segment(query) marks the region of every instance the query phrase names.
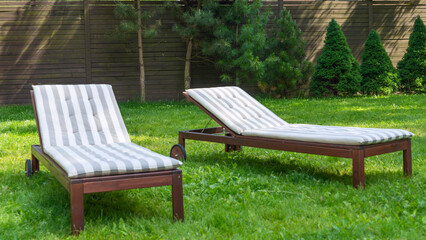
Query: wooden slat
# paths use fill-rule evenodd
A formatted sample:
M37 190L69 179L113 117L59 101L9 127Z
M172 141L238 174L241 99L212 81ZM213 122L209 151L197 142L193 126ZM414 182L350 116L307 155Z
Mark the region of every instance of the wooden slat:
M113 15L114 1L100 1L90 0L86 6L91 14L84 16L84 1L46 1L36 2L33 7L29 1L5 1L9 4L0 4L0 87L0 104L16 102L21 103L29 100L27 91L32 83L82 83L87 78L94 82L113 84L118 100L138 99L138 70L136 50L128 50L129 45L113 39L108 35L118 22ZM359 60L365 40L369 32L369 16L372 21L372 27L378 31L394 65L401 59L408 45L408 39L417 15L426 18L426 0L414 3L410 1L372 1L373 17L368 11L367 2L361 1L284 1L284 6L289 10L303 32L306 42L307 59L314 61L323 48L326 30L331 18L335 18L340 25L354 54ZM183 89L183 71L186 46L183 40L171 29L174 24L174 16L165 12L160 15L162 24L156 39L144 39L144 56L146 65L147 93L148 100L181 99L180 93ZM193 86L216 86L225 85L220 80L219 75L212 64L194 62L191 67ZM149 11L164 3L142 1L142 8ZM264 2L265 7L271 3L274 14L278 12L277 1ZM122 2L133 4L132 0ZM274 27L272 22L268 27Z

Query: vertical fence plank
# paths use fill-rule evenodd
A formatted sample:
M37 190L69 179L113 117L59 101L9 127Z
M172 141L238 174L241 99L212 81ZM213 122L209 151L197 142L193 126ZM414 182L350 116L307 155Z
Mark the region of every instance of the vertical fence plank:
M278 13L280 13L282 11L283 7L283 0L278 0Z
M92 73L91 60L91 41L90 20L89 0L84 0L84 13L85 39L85 63L86 79L86 83L90 83L92 81L91 78Z
M123 42L112 39L107 35L115 28L118 21L112 14L116 1L92 0L74 0L70 1L48 0L32 0L22 1L8 0L0 5L0 105L30 103L29 91L32 84L59 84L104 83L113 85L118 101L136 99L140 96L139 83L138 50L129 48L133 42ZM350 1L276 0L271 8L276 13L282 4L288 9L303 31L306 42L306 50L309 61L314 61L323 48L326 29L329 21L334 18L340 23L355 56L359 61L368 30L374 29L380 34L383 43L394 65L402 58L408 46L409 37L416 17L426 18L426 0L412 2L408 0L392 1L368 0ZM171 29L175 21L170 12L166 11L159 16L161 20L159 35L156 39L144 39L144 52L146 100L157 100L176 99L180 97L183 89L182 78L184 74L184 65L186 46L179 35ZM223 85L214 64L194 60L191 65L191 75L192 87L206 87ZM164 2L141 1L141 9L151 11ZM257 88L255 84L244 89L254 92ZM116 0L128 4L133 4L135 0ZM135 33L133 43L137 44L137 37ZM269 3L264 1L265 9Z
M373 14L373 0L366 0L367 2L368 12L369 22L368 20L368 25L369 33L373 28L374 21Z

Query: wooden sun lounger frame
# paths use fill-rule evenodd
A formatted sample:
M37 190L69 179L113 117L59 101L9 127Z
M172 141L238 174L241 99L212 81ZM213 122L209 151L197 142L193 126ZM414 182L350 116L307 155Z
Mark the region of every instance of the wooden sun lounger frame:
M179 169L139 173L123 174L104 176L93 177L69 178L66 172L50 157L43 152L42 141L39 126L39 122L35 105L35 101L33 91L31 91L31 96L39 137L40 145L32 145L31 150L32 159L31 163L32 167L32 173L37 173L39 170L39 163L40 161L65 188L70 193L71 219L72 233L77 236L80 231L84 230L84 205L83 194L102 192L131 189L172 185L172 197L173 217L175 220L184 221L183 195L182 178L182 171Z
M406 176L412 176L411 142L410 138L403 139L382 143L367 145L345 145L287 140L271 138L244 136L236 133L230 129L210 112L185 92L182 93L188 100L192 102L207 114L222 127L219 127L181 131L179 133L179 142L184 148L186 139L220 143L225 143L225 152L239 150L244 146L303 153L348 158L352 158L353 176L353 186L356 188L360 187L365 188L365 180L364 159L367 157L398 151L403 151L403 171Z

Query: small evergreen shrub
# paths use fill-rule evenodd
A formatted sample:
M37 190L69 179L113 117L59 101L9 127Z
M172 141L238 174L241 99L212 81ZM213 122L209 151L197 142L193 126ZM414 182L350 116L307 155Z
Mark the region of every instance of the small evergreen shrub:
M418 92L422 92L426 91L426 29L425 25L419 16L418 16L415 22L413 31L410 36L409 41L409 46L402 60L398 64L397 66L401 80L402 89L409 92L415 91Z
M259 80L258 84L263 93L267 93L273 97L294 96L303 96L307 88L306 86L313 71L312 63L306 60L305 48L305 42L302 36L302 32L288 10L284 8L281 12L279 17L274 18L274 24L275 28L271 30L270 38L267 51L268 53L264 62L265 66L264 76Z
M361 76L359 64L353 56L345 37L340 27L336 21L332 19L327 28L327 32L325 41L325 45L322 52L318 58L314 73L311 80L310 89L311 95L316 96L345 95L352 95L360 91Z
M382 44L379 34L374 30L372 30L369 35L366 41L364 51L362 55L362 62L361 69L362 79L361 88L364 93L375 94L383 94L388 95L397 90L398 89L399 79L397 71L393 66L391 61Z

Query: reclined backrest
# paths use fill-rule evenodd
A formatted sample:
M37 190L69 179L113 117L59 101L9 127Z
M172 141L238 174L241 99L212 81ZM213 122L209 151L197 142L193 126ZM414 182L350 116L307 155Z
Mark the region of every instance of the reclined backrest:
M44 148L51 146L91 145L130 142L129 136L125 126L111 86L102 84L92 84L88 85L33 85L35 103L39 124L40 137Z
M256 129L286 125L289 123L287 123L261 104L247 93L238 87L218 87L214 88L206 88L190 89L186 90L187 94L199 103L220 120L229 128L239 135L245 130L250 129Z

